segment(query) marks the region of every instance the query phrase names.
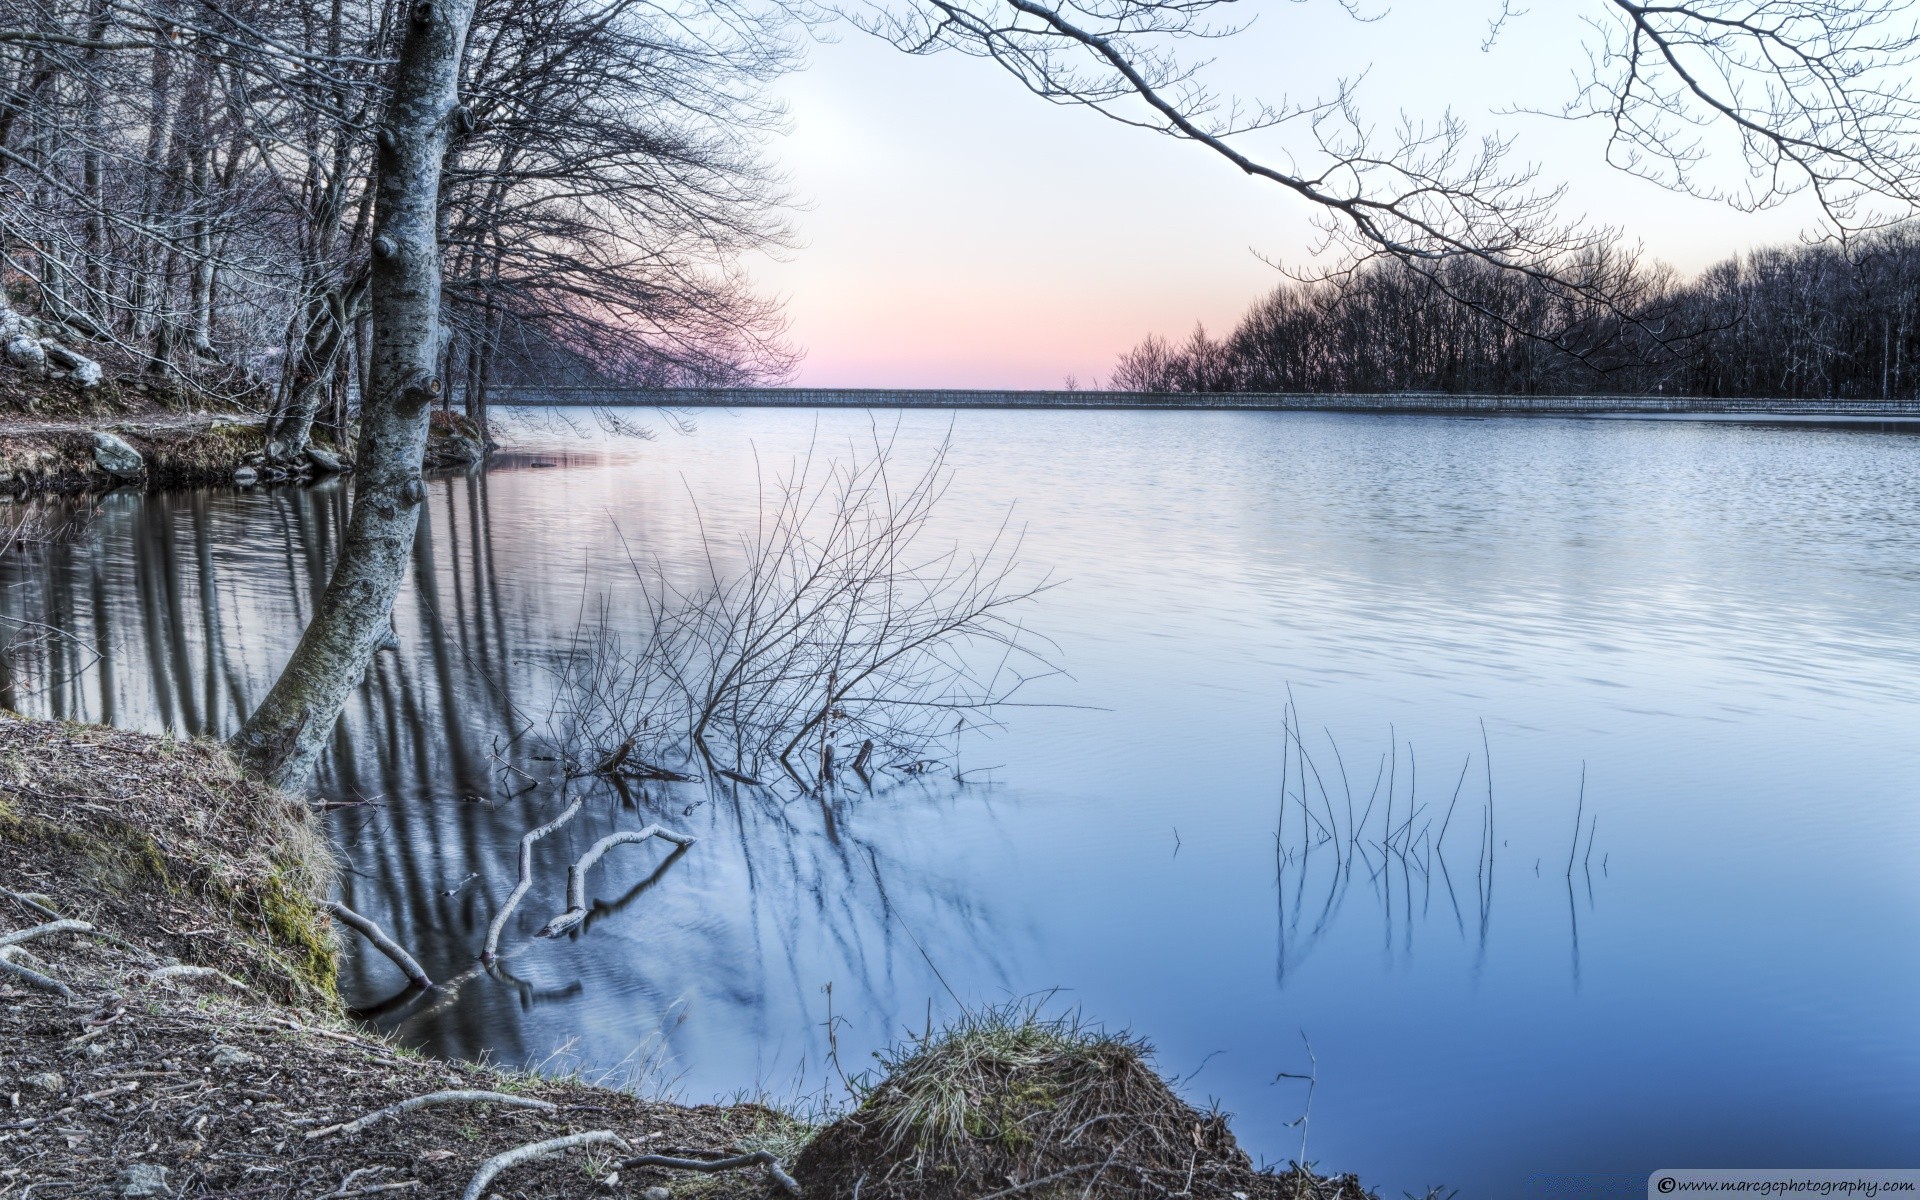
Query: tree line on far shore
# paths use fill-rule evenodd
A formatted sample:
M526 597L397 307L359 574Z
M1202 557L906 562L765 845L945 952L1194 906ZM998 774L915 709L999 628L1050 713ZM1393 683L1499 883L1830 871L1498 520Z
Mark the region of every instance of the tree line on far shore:
M1904 400L1920 396L1920 227L1909 223L1866 236L1846 247L1837 242L1759 249L1714 265L1688 280L1666 267L1615 254L1596 264L1593 274L1632 281L1631 305L1603 304L1562 281L1531 280L1464 258L1428 267L1382 258L1343 276L1286 281L1255 303L1226 337L1213 338L1199 325L1180 343L1152 334L1119 358L1108 383L1113 390L1185 392L1381 393L1408 391L1533 395L1600 393L1832 400Z

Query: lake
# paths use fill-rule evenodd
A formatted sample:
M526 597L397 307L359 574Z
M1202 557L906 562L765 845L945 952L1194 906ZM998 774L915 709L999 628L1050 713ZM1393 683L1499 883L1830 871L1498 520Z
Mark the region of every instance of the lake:
M881 432L910 467L950 440L951 483L927 536L978 548L1012 519L1028 579L1052 581L1019 615L1063 673L1033 681L990 729L977 720L942 742L943 767L807 796L794 787L652 783L629 804L603 791L536 852L536 887L508 929L509 957L452 993L390 1005L371 1019L432 1052L569 1070L683 1098L835 1096L871 1055L967 1004L1025 998L1147 1036L1189 1097L1220 1100L1255 1159L1309 1158L1395 1196L1444 1183L1467 1197L1521 1197L1537 1176L1590 1179L1569 1194L1639 1196L1658 1166L1915 1166L1920 1114L1920 437L1882 431L1719 422L1171 411L861 411L697 410L648 441L600 429L586 413L510 415L507 452L487 473L435 478L397 633L344 721L321 778L347 900L412 945L436 979L467 973L515 870L518 838L562 807L540 739L569 647L586 621L640 631L632 562L686 581L755 522L761 489L802 453L827 460ZM6 702L27 712L194 733L228 731L269 684L314 605L347 505L338 481L313 488L105 496L81 537L0 562L0 606L73 633L28 651ZM700 839L683 854L625 846L594 870L590 921L561 940L526 940L562 903L565 867L599 836L657 820ZM397 970L350 942L348 1000L376 1009L402 985Z

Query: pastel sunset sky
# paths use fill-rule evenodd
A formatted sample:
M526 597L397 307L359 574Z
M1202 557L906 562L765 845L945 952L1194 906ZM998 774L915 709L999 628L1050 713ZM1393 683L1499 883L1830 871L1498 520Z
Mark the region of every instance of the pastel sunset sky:
M1265 259L1309 265L1312 209L1274 186L1244 176L1205 149L1038 100L992 64L951 54L914 58L844 26L809 50L810 67L781 83L793 131L772 148L805 208L794 216L804 245L782 261L750 264L762 287L785 299L793 342L807 352L795 382L809 386L1058 387L1071 374L1085 387L1106 377L1117 355L1150 331L1181 338L1199 321L1219 334L1280 277ZM1597 0L1543 0L1508 26L1491 50L1482 51L1495 0L1407 0L1371 24L1354 23L1334 0L1252 0L1237 7L1255 23L1234 38L1188 47L1216 59L1207 76L1221 93L1298 101L1331 94L1340 78L1367 73L1360 92L1364 114L1377 126L1456 113L1477 133L1515 134L1517 159L1538 163L1545 179L1568 184L1567 211L1622 226L1659 259L1690 271L1755 244L1791 240L1812 223L1804 206L1747 216L1710 201L1674 195L1603 164L1604 129L1511 110L1556 109L1573 95L1591 33L1581 18L1605 16ZM1270 159L1308 149L1297 132L1270 132L1248 145Z

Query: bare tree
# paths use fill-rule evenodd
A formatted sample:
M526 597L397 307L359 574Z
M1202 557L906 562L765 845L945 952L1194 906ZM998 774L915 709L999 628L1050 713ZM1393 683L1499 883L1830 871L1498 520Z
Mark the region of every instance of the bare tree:
M1810 190L1831 232L1844 235L1905 220L1920 206L1920 99L1911 70L1920 59L1920 29L1911 0L1686 0L1657 4L1610 0L1592 23L1597 33L1585 86L1565 112L1570 117L1603 120L1611 126L1607 158L1612 164L1673 188L1727 201L1748 210L1770 207ZM1738 155L1714 154L1717 139L1729 145ZM1733 161L1745 168L1735 177L1726 168Z
M441 272L439 202L442 168L451 135L466 119L456 90L474 0L416 0L409 10L390 102L380 133L373 222L371 286L373 331L368 394L363 400L359 471L350 525L319 608L272 690L232 741L237 754L252 773L280 784L303 784L332 732L340 710L391 630L391 607L407 567L424 492L421 474L430 405L445 386L439 374Z

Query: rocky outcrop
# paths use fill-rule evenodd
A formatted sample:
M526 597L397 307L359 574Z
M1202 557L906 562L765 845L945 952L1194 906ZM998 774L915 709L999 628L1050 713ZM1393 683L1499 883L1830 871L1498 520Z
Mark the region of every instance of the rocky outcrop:
M53 337L45 336L40 322L17 312L0 295L0 350L9 364L25 371L33 378L67 379L84 391L99 387L104 378L104 370L99 362L79 353Z
M81 389L90 390L99 386L104 377L104 371L100 363L77 352L50 338L43 338L39 342L49 367L56 368ZM50 370L48 375L56 379L62 375Z

